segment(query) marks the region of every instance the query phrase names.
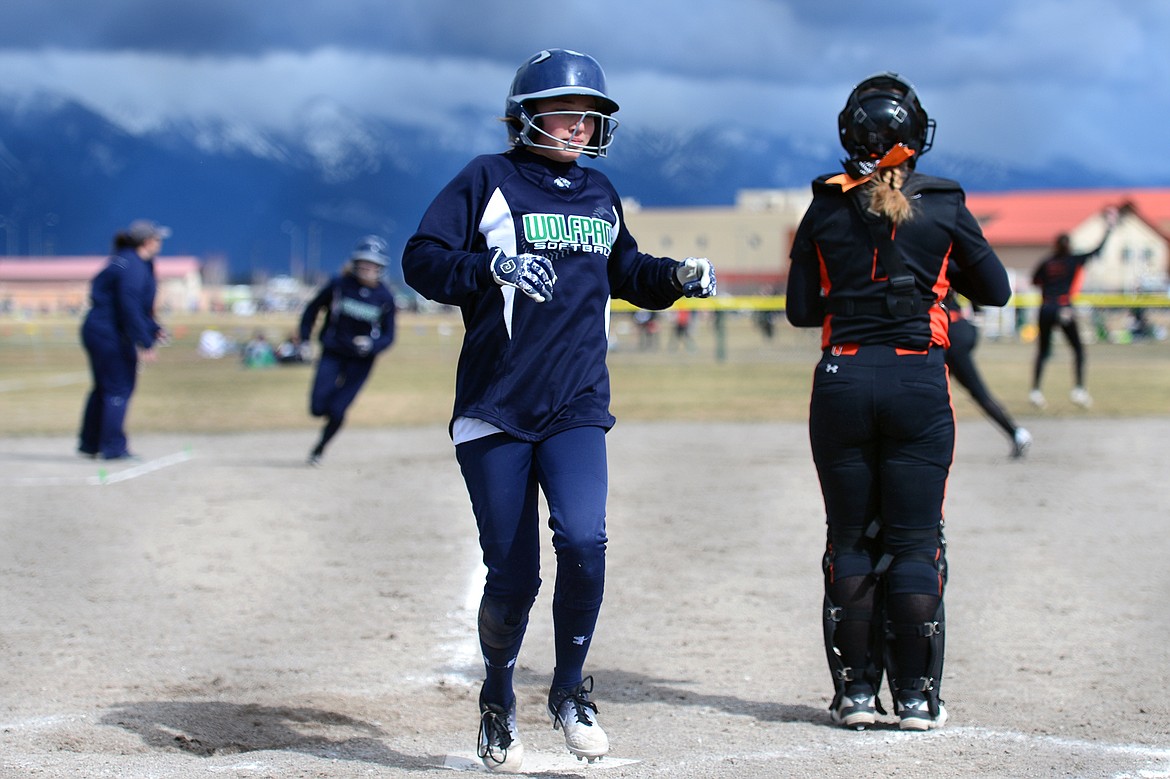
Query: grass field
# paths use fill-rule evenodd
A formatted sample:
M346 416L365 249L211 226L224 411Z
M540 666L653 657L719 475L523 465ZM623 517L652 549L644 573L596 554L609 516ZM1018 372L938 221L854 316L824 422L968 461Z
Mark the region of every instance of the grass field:
M617 341L610 357L614 414L621 420L764 421L805 419L812 368L818 356L819 332L793 329L779 317L774 338L766 340L747 315L726 314L723 337L718 337L710 314L694 323L694 350L672 342L671 326L663 324L654 349L640 349L628 314L615 314L613 329ZM211 314L167 318L176 340L162 351L158 362L144 367L127 424L130 431L239 432L317 427L306 410L312 366L286 366L260 370L245 369L236 356L213 361L198 356L195 345L202 330L213 327L241 342L260 329L275 343L295 328L294 314L242 318ZM988 384L1010 411L1023 420L1036 415L1120 417L1170 414L1170 341L1088 345L1089 386L1096 403L1087 413L1066 402L1071 384L1071 353L1058 335L1043 385L1051 405L1040 413L1026 401L1034 344L1011 341L983 341L975 355ZM86 359L78 338L78 319L48 318L29 320L0 319L0 436L75 433L90 382ZM396 345L381 360L352 410L347 424L357 427L444 424L449 416L463 325L456 314L402 314ZM955 390L958 418L978 418L981 412L960 389Z

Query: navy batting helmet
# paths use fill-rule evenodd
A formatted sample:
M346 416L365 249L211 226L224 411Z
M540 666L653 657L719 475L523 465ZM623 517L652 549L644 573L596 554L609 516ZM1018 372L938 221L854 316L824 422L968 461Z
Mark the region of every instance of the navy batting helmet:
M366 235L358 241L350 257L350 261L365 261L373 263L384 269L388 263L388 248L385 240L376 235Z
M538 120L543 114L532 114L528 106L530 101L559 96L584 95L596 98L598 110L586 113L597 118L597 127L587 145L580 149L586 156L605 156L619 122L611 116L619 110L618 104L608 96L604 71L595 59L585 54L565 49L548 49L533 55L517 70L506 101L505 116L508 121L510 142L514 145L527 145L541 148L564 149L564 144L541 130Z

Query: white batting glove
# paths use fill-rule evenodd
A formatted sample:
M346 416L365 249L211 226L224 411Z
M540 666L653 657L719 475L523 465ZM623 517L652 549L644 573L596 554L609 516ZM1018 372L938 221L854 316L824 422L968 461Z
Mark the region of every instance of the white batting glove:
M533 300L539 303L552 299L554 285L557 279L552 262L543 256L531 254L521 254L508 258L502 250L496 249L490 261L490 271L495 282L501 286L511 286L517 288Z
M707 258L692 258L686 259L679 264L675 272L675 278L685 297L692 297L707 298L716 294L716 278L714 266Z

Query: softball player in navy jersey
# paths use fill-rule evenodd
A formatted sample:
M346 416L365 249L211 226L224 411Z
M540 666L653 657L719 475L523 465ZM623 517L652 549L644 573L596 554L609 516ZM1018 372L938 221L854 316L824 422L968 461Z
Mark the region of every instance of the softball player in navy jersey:
M148 220L137 220L115 236L112 256L105 267L92 279L89 309L80 332L93 377L93 388L87 397L79 437L79 453L89 458L132 459L136 456L129 450L125 426L130 400L135 389L140 362L154 362L157 358L157 345L168 341L167 333L155 319L154 305L157 289L154 261L171 230Z
M388 259L384 239L370 235L359 240L341 274L330 280L306 306L299 325L299 340L306 344L322 311L326 314L318 337L322 348L310 394L310 414L326 420L317 443L309 454L308 464L319 466L326 447L342 427L346 413L370 374L377 356L394 342L396 306L393 294L381 280Z
M887 674L902 730L924 730L943 725L947 715L939 696L943 661L943 597L946 580L943 499L954 447L954 420L946 368L947 312L937 303L948 292L951 264L961 271L955 282L963 296L986 305L1005 305L1011 294L1006 273L967 207L958 183L915 173L915 160L931 146L934 128L911 85L896 74L882 73L864 80L853 91L839 117L840 139L848 154L844 174L820 177L813 184L813 200L795 236L787 292L787 318L796 326L822 328L823 355L815 371L810 409L810 439L827 515L823 625L827 658L835 689L829 712L834 723L859 729L875 722L882 675Z
M519 772L524 752L517 731L513 671L540 583L538 492L547 499L557 563L553 605L556 662L548 699L548 713L574 755L593 761L610 748L590 695L593 679L582 675L602 600L605 572L607 475L605 433L613 424L606 359L611 296L647 309L664 309L684 295L704 297L715 294L715 273L707 259L689 258L683 262L642 254L625 226L620 198L604 174L577 164L578 156L604 157L612 140L618 104L608 96L603 70L591 56L556 48L535 54L518 69L506 100L505 117L512 149L472 160L437 196L404 249L403 266L406 282L429 299L460 307L466 330L458 363L451 433L475 515L487 574L477 624L487 674L480 695L479 753L489 770Z

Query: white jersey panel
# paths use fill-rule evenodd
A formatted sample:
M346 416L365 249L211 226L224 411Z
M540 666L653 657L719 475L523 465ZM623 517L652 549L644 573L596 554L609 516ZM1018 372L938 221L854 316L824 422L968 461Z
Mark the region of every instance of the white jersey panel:
M479 225L479 233L484 236L489 248L500 248L508 258L518 255L515 225L512 211L501 189L497 188L490 197ZM512 333L513 310L516 288L511 286L500 286L500 292L503 297L503 315L505 327L510 340Z

